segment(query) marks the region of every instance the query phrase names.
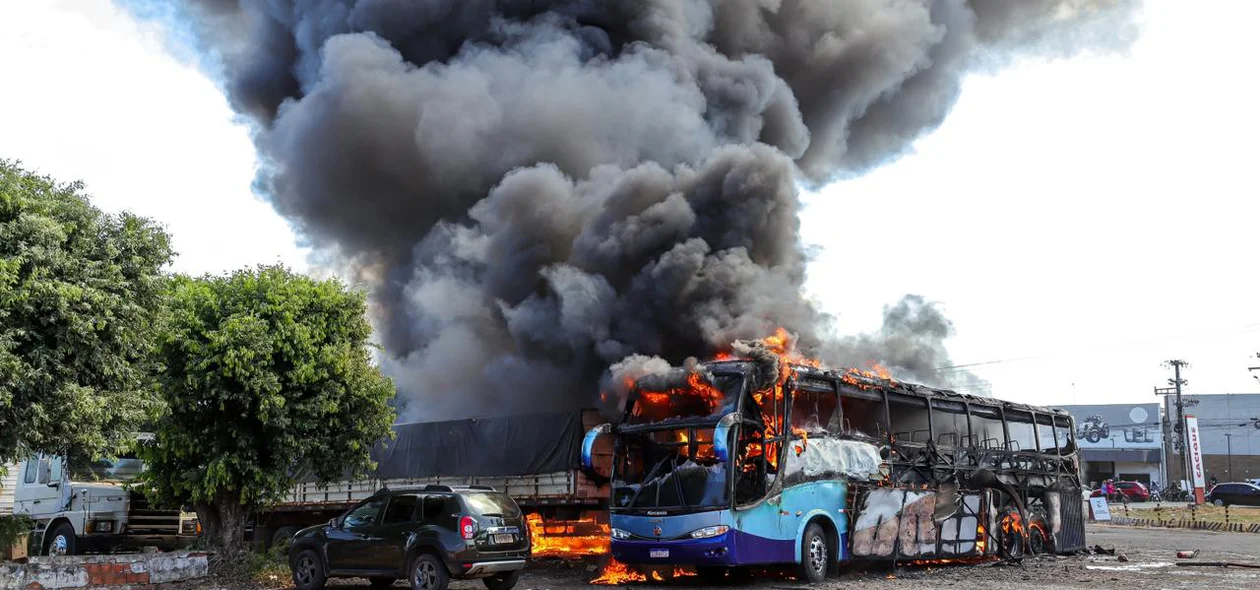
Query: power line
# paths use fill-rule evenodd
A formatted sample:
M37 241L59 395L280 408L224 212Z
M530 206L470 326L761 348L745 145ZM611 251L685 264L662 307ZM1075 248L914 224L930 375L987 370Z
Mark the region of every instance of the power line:
M1236 329L1232 329L1184 334L1180 336L1158 336L1143 340L1137 340L1099 347L1075 349L1071 352L1065 351L976 362L957 364L935 368L934 372L956 371L975 367L1053 358L1077 354L1137 347L1153 343L1166 341L1175 342L1208 338L1226 335L1232 335L1254 333L1260 332L1260 323L1242 324Z

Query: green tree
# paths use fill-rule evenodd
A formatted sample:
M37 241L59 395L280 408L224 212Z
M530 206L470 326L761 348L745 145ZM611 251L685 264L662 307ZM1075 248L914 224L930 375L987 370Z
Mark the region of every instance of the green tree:
M250 511L275 501L302 475L328 481L372 468L369 452L375 443L392 433L394 384L370 362L370 326L366 318L366 297L334 280L318 281L276 265L195 279L181 277L173 280L166 328L158 342L160 392L168 412L160 419L155 442L141 451L148 464L149 493L161 501L193 504L210 543L228 556L239 550Z
M165 280L161 270L172 258L168 235L153 222L128 213L106 214L91 205L81 183L63 184L25 170L16 163L0 159L0 463L17 459L30 450L79 456L114 453L123 447L157 402L147 379L147 367Z

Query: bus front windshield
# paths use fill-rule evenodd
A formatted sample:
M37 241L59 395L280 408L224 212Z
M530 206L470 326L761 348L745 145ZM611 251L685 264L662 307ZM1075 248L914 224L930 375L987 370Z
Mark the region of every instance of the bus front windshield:
M612 500L614 509L634 510L639 509L698 510L726 507L727 503L727 466L716 459L712 443L713 427L691 427L686 428L661 429L621 435L613 481Z
M639 391L625 417L624 425L640 425L701 418L718 418L737 409L739 399L743 389L744 377L741 373L726 372L713 374L701 372L693 372L652 379L646 379L639 382Z

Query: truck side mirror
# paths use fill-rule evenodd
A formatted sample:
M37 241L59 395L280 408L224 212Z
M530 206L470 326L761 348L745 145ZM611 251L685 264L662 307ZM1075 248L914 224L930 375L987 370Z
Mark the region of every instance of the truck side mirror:
M597 439L601 436L612 432L612 425L609 423L605 423L591 429L586 434L583 441L581 458L583 467L589 470L594 469L593 462L593 447Z
M713 443L714 452L718 461L723 462L729 461L730 455L729 443L730 437L730 432L732 427L742 421L742 416L738 413L730 413L725 416L719 421L714 430Z

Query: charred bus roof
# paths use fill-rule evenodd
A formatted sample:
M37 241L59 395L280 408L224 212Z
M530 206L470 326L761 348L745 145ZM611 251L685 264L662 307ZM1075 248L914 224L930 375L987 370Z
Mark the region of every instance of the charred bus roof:
M1069 413L1060 409L1012 402L994 398L959 393L955 391L874 376L855 369L843 371L792 363L791 368L797 379L798 386L809 386L812 379L814 386L830 390L835 389L839 392L856 392L876 390L888 393L899 393L933 399L938 399L991 407L1040 413L1066 417L1070 417Z

